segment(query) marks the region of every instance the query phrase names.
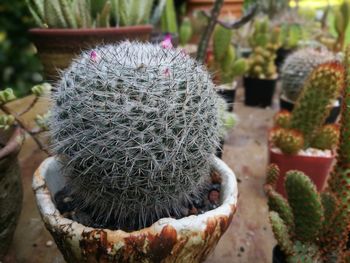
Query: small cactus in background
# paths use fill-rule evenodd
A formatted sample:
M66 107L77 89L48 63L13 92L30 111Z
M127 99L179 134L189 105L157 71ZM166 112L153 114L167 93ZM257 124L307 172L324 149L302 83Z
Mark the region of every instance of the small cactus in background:
M291 114L290 112L286 110L282 110L275 115L274 120L274 125L275 127L284 128L288 128L290 124Z
M178 33L178 29L177 20L174 2L173 0L166 0L165 9L164 7L163 13L161 17L161 28L163 33L169 33L176 34Z
M263 79L273 79L277 77L277 69L275 65L276 54L277 50L280 46L280 30L277 28L271 29L267 19L265 18L261 20L256 20L254 24L254 29L252 34L249 39L249 43L252 49L252 53L248 60L248 70L247 74L249 77Z
M290 24L288 23L284 23L280 26L281 30L281 46L286 49L293 49L297 47L299 42L299 41L303 40L304 36L302 25L295 23Z
M326 62L332 61L336 59L334 54L325 48L304 48L296 51L289 55L283 65L281 71L282 92L285 97L291 101L295 102L300 94L306 80L314 69L319 65Z
M179 37L180 45L183 46L187 44L191 38L193 33L192 26L190 19L187 17L185 17L182 22L180 26L179 33Z
M350 222L350 181L349 177L350 157L350 75L349 67L350 63L350 46L347 50L345 59L346 75L346 83L343 97L344 99L342 107L338 152L336 156L336 162L328 180L329 188L318 194L315 187L308 177L301 172L295 171L289 171L286 176L285 186L288 198L288 202L279 195L274 190L277 179L276 172L277 166L272 164L268 172L268 178L265 187L265 191L269 200L270 218L275 237L283 252L286 254L288 262L322 262L326 263L349 262L350 256L346 248ZM332 126L326 126L318 132L324 132L329 135L335 133L335 128ZM291 211L293 220L291 224L289 215ZM285 220L287 214L287 220Z
M327 126L323 127L324 122L330 111L329 102L338 97L343 86L344 80L344 67L337 62L328 62L318 66L314 69L306 82L302 92L297 101L291 115L284 112L276 114L275 121L275 126L284 128L284 132L271 137L273 145L279 148L286 154L295 154L299 151L297 149L299 146L299 150L311 147L321 149L333 149L337 142L338 138L337 130L332 126ZM296 131L299 135L294 137ZM302 141L300 137L304 138Z
M244 74L247 69L247 64L245 59L241 58L237 58L236 51L234 47L231 43L233 33L231 29L227 29L220 25L217 25L214 31L213 40L214 67L213 71L219 70L218 71L220 82L224 84L231 83L237 77Z
M314 148L320 149L322 150L331 149L338 143L339 137L339 128L334 124L330 124L324 126L320 128L320 130L316 132L315 136L311 144Z
M278 128L272 131L271 132L271 142L279 148L283 153L288 154L297 154L304 146L304 139L303 134L296 130L280 128Z
M67 185L81 210L90 210L95 223L106 224L111 228L138 229L150 224L162 217L175 216L182 216L181 210L193 200L191 196L199 196L209 177L211 158L218 146L221 125L219 99L209 75L203 67L180 50L167 49L149 44L124 42L117 45L103 46L82 54L63 74L54 96L54 106L51 112L50 128L54 145L52 150L60 157L64 168L63 173L67 180ZM91 52L98 54L98 60L91 60Z

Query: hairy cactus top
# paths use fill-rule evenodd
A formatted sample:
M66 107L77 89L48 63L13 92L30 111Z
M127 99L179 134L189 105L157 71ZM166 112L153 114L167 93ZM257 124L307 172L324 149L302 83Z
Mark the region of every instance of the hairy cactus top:
M308 47L308 48L299 49L286 58L281 71L282 83L282 89L283 93L289 100L296 101L303 87L306 80L311 73L314 68L323 63L330 61L335 60L334 54L325 48L321 48L317 49Z
M218 97L213 88L213 84L207 71L195 61L181 51L148 44L124 42L117 45L104 46L84 53L65 71L54 95L55 104L52 111L51 124L54 152L62 157L64 172L68 179L67 186L71 189L81 208L90 208L94 216L94 220L106 222L113 219L116 223L113 228L136 229L149 224L162 217L181 214L181 208L191 200L191 196L197 196L209 175L211 158L219 142L219 129L221 122L219 115Z

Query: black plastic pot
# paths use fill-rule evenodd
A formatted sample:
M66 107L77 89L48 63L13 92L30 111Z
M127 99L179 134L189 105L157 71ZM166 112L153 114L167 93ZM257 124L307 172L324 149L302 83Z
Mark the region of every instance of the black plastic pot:
M224 140L222 140L224 139L220 140L220 146L217 148L215 156L216 155L218 158L222 159L223 150L224 144Z
M284 253L280 248L278 245L273 248L273 253L272 262L275 263L286 263L286 258Z
M228 111L233 111L233 106L235 99L236 89L222 89L219 87L221 86L217 87L217 93L225 100L228 105Z
M271 80L269 79L260 79L256 78L244 77L245 99L245 105L250 106L265 108L266 107L271 106L276 84L276 79Z
M293 52L294 50L295 49L291 49L279 48L277 51L275 62L276 68L277 66L279 73L280 71L280 69L284 62L287 56Z
M337 105L333 106L328 117L327 118L325 122L326 124L330 124L335 123L340 113L341 109L341 98L339 98L338 101ZM280 108L284 110L292 111L294 107L294 102L291 101L285 98L284 96L280 96Z

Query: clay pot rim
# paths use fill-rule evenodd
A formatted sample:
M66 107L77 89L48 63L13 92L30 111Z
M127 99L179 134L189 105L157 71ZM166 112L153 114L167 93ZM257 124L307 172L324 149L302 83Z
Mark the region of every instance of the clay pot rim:
M112 34L119 33L117 34L136 33L142 31L152 32L153 26L149 24L145 25L125 26L120 27L96 28L81 28L77 29L67 28L33 28L29 30L29 33L34 36L36 35L59 36L72 36L95 35L99 35Z
M116 242L129 237L148 234L157 235L161 235L163 229L169 226L175 229L179 235L188 235L188 232L203 232L208 228L212 227L212 223L217 221L230 223L237 206L238 192L236 177L232 170L219 158L214 157L212 164L212 168L218 172L222 177L223 196L222 204L218 207L203 214L188 216L180 219L168 218L163 218L155 222L149 227L139 230L128 232L121 230L102 229L107 233L109 242ZM74 235L81 235L81 233L96 231L96 228L88 227L70 219L63 217L57 209L51 198L50 190L46 184L45 177L49 169L54 169L59 170L57 157L53 156L44 160L43 162L35 172L33 178L32 187L35 194L37 203L41 216L47 227L61 232L64 227L65 232L69 232ZM225 231L228 226L224 224L220 227ZM56 168L51 168L55 166L56 164Z
M0 149L0 160L2 160L6 158L10 155L14 155L14 156L18 154L20 150L23 143L24 139L23 133L20 127L15 127L13 132L10 138L4 147Z

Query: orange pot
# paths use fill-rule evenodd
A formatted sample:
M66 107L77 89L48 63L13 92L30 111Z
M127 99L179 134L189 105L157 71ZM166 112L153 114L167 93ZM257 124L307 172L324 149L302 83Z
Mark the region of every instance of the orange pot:
M278 192L284 196L286 196L284 185L284 181L286 172L293 170L298 170L304 172L314 183L318 191L323 190L327 180L328 175L332 167L333 162L335 158L335 153L330 157L311 156L289 155L286 154L273 152L269 146L269 163L273 163L277 164L280 170L281 175L278 180L276 188L277 192Z

